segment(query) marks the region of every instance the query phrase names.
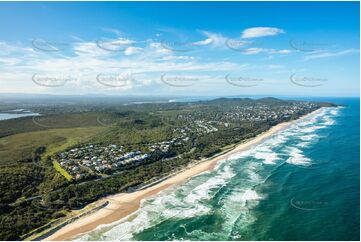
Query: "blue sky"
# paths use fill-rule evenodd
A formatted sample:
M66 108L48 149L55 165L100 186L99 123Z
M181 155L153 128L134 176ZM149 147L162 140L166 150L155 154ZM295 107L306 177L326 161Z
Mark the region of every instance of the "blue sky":
M190 96L206 95L210 96L247 95L347 96L359 96L359 27L359 2L132 2L110 2L106 3L66 2L10 3L0 2L0 70L2 74L0 81L0 93L94 94L117 95L185 95Z

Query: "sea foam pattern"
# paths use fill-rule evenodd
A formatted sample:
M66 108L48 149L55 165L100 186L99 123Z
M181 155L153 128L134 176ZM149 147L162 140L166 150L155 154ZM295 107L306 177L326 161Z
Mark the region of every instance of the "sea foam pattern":
M156 196L143 201L140 209L133 214L111 226L104 226L81 237L80 240L141 240L145 238L151 240L240 240L247 227L256 221L257 217L252 210L261 199L267 199L267 194L261 194L259 187L266 182L269 176L280 166L284 164L301 167L310 167L315 163L303 151L316 143L318 139L323 138L317 132L331 125L335 125L340 108L323 108L316 113L297 121L288 128L277 133L261 143L242 153L232 155L220 162L214 170L206 172L191 179L183 185L167 189ZM206 219L212 220L216 216L222 218L222 222L212 228L212 232L206 227L199 226L195 229L193 224L199 220L200 225ZM166 224L174 225L167 228Z

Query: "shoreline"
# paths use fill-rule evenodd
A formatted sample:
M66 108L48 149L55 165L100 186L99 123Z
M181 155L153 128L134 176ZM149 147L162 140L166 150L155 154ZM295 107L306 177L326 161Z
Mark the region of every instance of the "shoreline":
M168 176L166 178L155 184L131 193L120 193L102 198L94 203L105 202L109 202L107 206L93 213L72 222L61 228L43 240L50 241L70 240L82 234L92 231L101 225L105 225L113 223L130 215L139 209L143 199L151 197L172 186L182 184L192 177L215 168L219 161L226 159L228 156L249 150L254 146L259 144L269 137L299 121L308 117L322 110L322 108L318 109L301 117L296 120L280 123L272 127L268 130L244 142L239 144L210 158L202 160L196 163L191 164L181 171Z

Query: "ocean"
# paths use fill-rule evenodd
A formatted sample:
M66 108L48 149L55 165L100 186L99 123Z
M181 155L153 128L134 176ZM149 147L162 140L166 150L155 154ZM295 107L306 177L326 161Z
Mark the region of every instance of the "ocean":
M359 98L338 98L327 101L348 105L346 107L324 108L316 114L298 121L290 127L275 134L246 152L232 155L221 161L215 169L193 177L183 184L164 190L156 196L143 201L139 210L127 217L110 225L104 225L78 238L82 240L359 240L360 216L360 135Z

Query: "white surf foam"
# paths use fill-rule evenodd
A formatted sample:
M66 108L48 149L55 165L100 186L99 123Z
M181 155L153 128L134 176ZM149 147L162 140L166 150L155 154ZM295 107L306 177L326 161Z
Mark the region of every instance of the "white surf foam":
M289 157L286 162L290 164L301 166L307 166L311 165L311 159L305 156L301 148L309 146L317 136L314 132L318 130L334 123L334 117L338 114L338 110L323 108L320 112L315 115L296 122L289 128L274 135L260 144L245 152L234 154L218 164L214 171L210 171L190 180L185 184L168 193L162 193L151 199L146 200L141 204L141 208L131 216L133 220L124 219L117 225L102 234L100 238L103 240L131 240L134 234L142 231L147 228L154 226L169 218L191 218L212 212L210 207L206 206L204 201L211 199L217 191L217 189L227 184L230 179L236 175L230 165L232 162L223 162L227 160L237 160L249 157L253 157L262 161L250 160L244 170L246 176L242 179L247 179L242 189L233 192L230 196L225 198L223 211L226 218L224 226L232 227L242 213L242 223L244 226L255 219L254 216L247 206L254 206L258 200L263 199L264 195L258 194L252 187L265 181L259 170L270 166L262 166L262 164L274 164L281 159L278 153L273 150L285 143L291 138L296 136L302 141L288 148L286 153ZM81 239L92 239L87 234ZM182 196L176 193L182 191ZM243 221L245 219L249 221Z
M302 135L298 137L303 141L309 141L316 140L319 136L315 134L310 134L306 135Z
M303 148L307 147L311 145L311 142L301 142L297 144L298 147Z
M220 187L227 183L227 179L228 180L234 176L235 176L235 174L232 169L229 165L224 165L223 170L217 172L217 176L211 177L205 182L194 188L189 195L184 198L184 202L185 202L189 204L193 204L200 201L202 199L207 200L211 198L211 190L215 188Z
M255 183L262 181L262 179L260 175L256 173L253 169L247 169L246 172L248 176L248 177L250 180L251 181Z
M289 152L290 157L288 158L286 162L290 164L297 165L307 166L311 165L311 160L303 154L301 150L295 147L290 147L289 150L290 154Z
M258 149L254 155L255 158L258 159L262 159L264 164L275 164L275 161L279 159L278 154L274 152L268 147L262 147Z
M247 189L243 195L242 196L242 201L246 203L248 201L255 200L259 200L263 198L257 194L257 192L251 189Z
M338 109L332 109L330 112L331 115L337 116L339 113L340 109L336 108Z

